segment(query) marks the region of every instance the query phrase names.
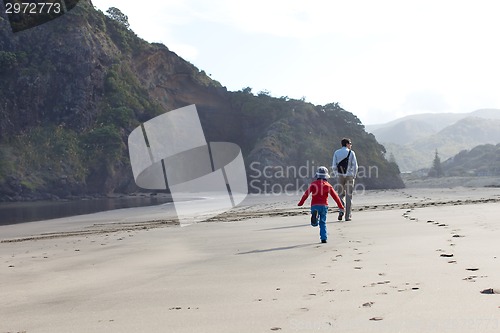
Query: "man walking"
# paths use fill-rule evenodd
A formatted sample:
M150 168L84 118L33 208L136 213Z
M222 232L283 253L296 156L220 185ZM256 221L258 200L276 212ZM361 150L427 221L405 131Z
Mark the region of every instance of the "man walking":
M342 147L334 152L332 164L332 168L337 178L338 192L340 198L345 208L345 221L351 221L352 197L354 186L354 181L358 170L358 166L355 153L352 149L352 144L351 140L347 138L342 138L341 143ZM338 218L339 222L344 216L344 211L340 210Z

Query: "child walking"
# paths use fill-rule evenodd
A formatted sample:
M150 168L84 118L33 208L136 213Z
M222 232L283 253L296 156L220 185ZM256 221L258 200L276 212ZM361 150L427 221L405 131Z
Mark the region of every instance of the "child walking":
M323 166L318 168L315 176L316 180L312 182L302 197L297 206L302 206L310 194L312 195L311 204L311 224L313 227L318 226L319 221L320 237L322 243L327 243L327 234L326 219L328 211L328 195L331 195L340 210L343 211L344 207L338 195L327 180L330 176L327 168Z

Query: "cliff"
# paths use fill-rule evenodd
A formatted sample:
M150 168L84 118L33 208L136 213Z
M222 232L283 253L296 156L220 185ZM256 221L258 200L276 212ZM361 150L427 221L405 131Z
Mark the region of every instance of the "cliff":
M331 165L331 155L344 135L352 138L362 166L378 172L361 178L359 183L369 188L394 188L403 186L397 167L383 158L385 150L371 134L367 134L357 118L334 103L324 106L315 106L304 101L272 97L264 94L254 95L249 88L238 92L231 92L190 63L177 56L164 45L147 43L123 25L94 9L90 1L81 0L77 7L61 17L32 29L13 34L5 17L0 17L0 200L22 200L78 196L92 194L126 193L138 190L133 181L126 144L129 133L142 122L169 110L196 103L208 141L230 141L241 146L251 179L250 164L256 168L313 165ZM276 183L287 177L276 177Z

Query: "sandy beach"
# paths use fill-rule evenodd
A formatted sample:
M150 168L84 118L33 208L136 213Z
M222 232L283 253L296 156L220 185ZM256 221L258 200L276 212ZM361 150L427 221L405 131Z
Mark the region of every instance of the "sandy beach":
M2 285L0 301L0 333L15 332L180 332L482 332L500 332L500 188L456 188L442 189L418 188L388 191L366 191L355 196L352 222L337 222L333 206L328 216L329 241L326 245L319 242L319 230L310 226L308 208L295 206L300 196L251 196L235 209L207 221L184 226L176 225L168 205L126 209L62 219L4 226L0 227L0 280Z

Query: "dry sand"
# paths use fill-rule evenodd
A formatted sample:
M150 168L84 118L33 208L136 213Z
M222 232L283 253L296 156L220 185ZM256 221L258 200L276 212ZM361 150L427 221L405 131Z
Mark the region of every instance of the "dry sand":
M410 189L394 191L370 191L356 195L352 222L337 222L333 208L329 215L329 243L320 245L318 228L310 227L308 209L295 207L298 197L249 197L242 206L209 221L182 227L172 224L168 206L129 209L56 220L0 227L0 333L13 332L271 332L500 332L500 278L500 204L500 188L454 188L450 189Z

